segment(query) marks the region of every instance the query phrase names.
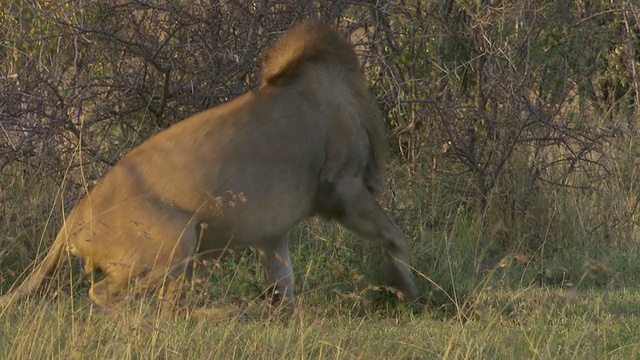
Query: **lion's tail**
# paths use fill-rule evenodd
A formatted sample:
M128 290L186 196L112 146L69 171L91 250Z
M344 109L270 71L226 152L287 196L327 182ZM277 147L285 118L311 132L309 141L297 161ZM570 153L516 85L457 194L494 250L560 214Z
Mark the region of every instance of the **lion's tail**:
M57 270L62 261L63 257L67 255L66 246L66 239L68 235L63 227L58 234L50 249L43 260L37 265L32 273L28 275L25 281L19 286L0 298L0 307L5 307L36 292L46 278L56 270Z

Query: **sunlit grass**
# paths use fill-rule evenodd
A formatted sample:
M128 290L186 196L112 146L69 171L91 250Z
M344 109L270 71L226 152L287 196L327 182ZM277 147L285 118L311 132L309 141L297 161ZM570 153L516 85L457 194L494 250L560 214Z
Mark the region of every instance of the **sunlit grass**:
M94 310L86 299L36 299L22 304L3 316L0 325L1 354L3 358L281 358L535 358L635 358L640 350L640 323L640 294L622 289L611 291L582 291L532 287L508 292L486 290L476 295L476 301L466 313L444 317L428 309L422 312L370 311L355 315L337 299L322 304L302 299L302 305L287 319L255 316L244 316L215 321L208 319L167 319L150 315L145 306L114 314L107 314Z
M530 246L527 224L506 224L498 213L478 217L444 198L446 189L424 187L422 193L415 185L402 206L389 212L411 238L413 264L423 296L416 304L401 303L383 284L380 248L333 224L310 220L291 231L291 253L296 276L297 308L293 314L279 317L263 298L265 289L259 256L251 251L238 251L220 261L209 260L202 264L193 290L186 290L187 310L173 317L159 316L153 297L144 297L110 310L94 308L87 298L88 282L82 280L78 264L65 268L47 290L6 310L0 308L0 358L13 359L61 358L68 359L115 358L130 359L162 358L179 359L279 358L392 359L509 359L532 358L574 359L610 358L631 359L640 356L640 260L637 246L631 240L609 247L596 232L588 232L589 218L597 218L599 209L587 197L542 199L555 207L549 213L558 219L555 231L543 231L540 245ZM6 246L0 249L0 282L5 292L33 258L33 248L46 249L61 217L50 204L43 186L22 192L23 184L15 184L15 189L3 189L6 200L17 196L0 231L0 239Z
M416 268L425 297L417 304L400 303L376 281L376 263L372 260L361 260L357 240L338 228L312 222L296 229L292 234L292 252L297 275L298 308L288 316L269 315L270 309L262 298L263 289L259 259L250 251L235 253L221 261L202 264L194 289L187 291L188 315L197 309L239 308L241 315L222 317L181 315L171 318L159 316L154 307L154 298L145 297L109 311L93 307L86 296L87 284L77 280L72 287L64 280L52 283L54 288L8 309L0 318L0 356L7 359L34 358L160 358L183 359L274 358L334 358L338 359L409 358L427 359L530 358L578 359L587 358L635 358L640 351L640 293L634 290L637 267L630 264L631 254L613 251L601 255L603 262L586 262L581 265L565 264L581 282L557 281L548 273L552 267L517 254L505 257L493 267L474 272L473 252L445 242L454 240L446 236L426 248L439 260L431 264L418 263ZM594 272L602 281L590 281ZM560 267L561 258L550 263Z

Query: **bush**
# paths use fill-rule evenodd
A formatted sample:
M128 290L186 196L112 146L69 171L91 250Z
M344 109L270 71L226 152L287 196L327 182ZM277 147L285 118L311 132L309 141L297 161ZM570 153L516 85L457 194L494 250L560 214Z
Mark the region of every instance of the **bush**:
M630 4L523 1L519 2L442 0L393 3L337 0L314 2L297 0L239 2L115 1L82 0L71 2L19 2L3 7L0 28L3 58L0 64L0 236L2 269L23 269L40 251L43 239L51 239L63 215L92 184L126 152L152 134L196 112L224 102L258 87L260 51L291 25L312 15L336 24L355 43L371 85L386 116L390 142L394 145L389 185L384 200L396 220L413 236L416 269L439 282L481 279L502 260L523 254L538 267L529 277L565 261L561 254L572 253L572 258L603 256L603 249L636 249L638 213L637 172L639 106L640 27L638 10ZM340 251L361 273L376 260L362 261L358 244L347 240L348 251ZM336 246L330 240L306 251L326 253ZM570 274L579 279L585 270L574 260ZM472 291L478 282L469 280L466 291Z

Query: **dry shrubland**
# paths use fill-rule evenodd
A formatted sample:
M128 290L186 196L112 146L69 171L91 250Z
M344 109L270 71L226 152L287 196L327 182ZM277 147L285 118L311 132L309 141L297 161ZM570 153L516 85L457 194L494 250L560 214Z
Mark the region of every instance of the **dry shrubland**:
M507 263L513 268L525 262L516 278L532 284L538 280L579 282L587 279L593 265L611 260L597 258L607 249L637 249L639 124L640 114L640 11L631 1L615 2L462 1L458 0L385 2L345 1L115 1L78 0L65 2L3 2L0 38L0 273L5 291L17 272L26 268L52 236L67 209L126 152L152 134L196 112L219 104L258 87L261 51L289 27L303 19L316 16L336 25L353 41L387 122L388 138L394 153L383 201L412 238L417 271L450 282L450 267L455 263L461 279ZM350 244L344 261L366 268L356 246ZM330 239L322 242L323 251L343 246ZM621 279L605 272L604 285ZM304 226L302 234L313 238L315 231Z
M312 220L292 230L292 255L297 275L299 308L288 323L264 317L263 288L254 252L238 252L226 259L200 264L205 275L194 282L194 303L208 308L210 299L243 304L250 316L224 322L165 320L149 315L151 310L134 302L131 309L113 317L93 309L86 299L87 284L60 287L22 303L12 313L0 312L0 358L226 358L234 357L437 358L638 358L638 293L640 267L638 241L638 173L640 101L640 12L634 1L502 1L498 0L320 1L197 1L123 0L0 1L0 294L8 290L50 244L66 212L121 156L153 134L190 115L258 88L260 53L284 31L304 18L318 17L337 26L355 45L371 88L385 117L392 155L382 200L396 221L412 238L412 262L423 292L422 307L388 306L388 289L377 285L378 257L339 227ZM73 274L62 271L53 285L66 285Z

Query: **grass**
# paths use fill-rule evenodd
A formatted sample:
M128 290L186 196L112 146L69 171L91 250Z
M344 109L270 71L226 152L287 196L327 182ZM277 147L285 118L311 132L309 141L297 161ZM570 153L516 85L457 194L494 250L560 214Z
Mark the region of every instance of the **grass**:
M88 284L64 270L49 290L0 313L0 359L64 358L69 359L217 359L242 358L429 359L507 359L511 358L594 359L632 359L640 356L640 251L633 241L610 247L598 235L574 224L590 225L590 221L572 222L569 216L588 216L587 206L555 207L552 215L564 229L551 231L536 247L527 242L531 237L525 223L512 225L477 218L458 207L441 206L443 199L434 199L423 193L412 193L402 211L392 215L408 234L412 234L413 261L424 296L417 305L399 302L381 284L379 250L337 226L312 220L297 227L291 232L291 251L297 279L298 308L290 317L268 316L269 308L261 298L264 289L259 261L251 251L237 252L219 262L211 262L202 267L195 291L189 292L191 306L211 309L240 308L246 312L241 316L217 317L168 318L157 316L151 298L138 299L110 313L93 307L87 296ZM57 214L47 209L45 191L19 192L21 201L38 210L26 215L18 206L7 211L0 234L4 246L0 250L0 285L5 292L37 248L43 248L38 239L51 239ZM43 224L53 224L42 235ZM445 192L434 189L432 193L439 197ZM70 287L68 278L75 278Z
M426 295L421 304L412 306L395 301L380 287L374 286L375 268L366 277L357 276L356 269L363 270L356 239L336 227L311 223L297 228L293 233L293 252L298 278L298 308L290 317L267 317L267 307L261 299L260 269L252 252L239 252L212 266L201 269L201 277L191 302L211 308L241 305L246 315L221 319L180 317L173 319L156 316L149 298L138 299L116 311L107 313L92 306L86 295L87 285L76 281L71 288L61 280L56 289L19 304L2 314L0 321L0 359L41 358L89 359L96 358L148 359L308 358L363 359L458 359L549 358L558 359L607 358L632 359L640 355L640 297L633 276L626 282L619 279L628 271L635 272L635 268L625 268L630 255L613 251L602 255L619 273L593 262L583 262L582 281L557 282L529 269L540 266L518 256L506 257L493 268L474 273L471 258L478 255L465 250L452 253L451 238L432 245L433 255L441 259L436 266L417 269L436 276L419 279ZM598 268L609 281L588 281ZM568 265L574 271L581 267Z
M173 359L282 358L334 358L338 359L405 358L423 359L440 358L551 358L556 359L609 358L636 359L640 351L639 294L622 289L613 291L569 291L560 289L528 288L513 292L491 291L482 292L469 317L454 316L445 318L426 311L422 313L371 313L355 315L346 310L313 304L302 305L287 321L268 318L234 318L222 321L198 320L170 320L144 315L143 311L108 316L94 311L85 300L34 301L21 305L16 311L4 316L0 324L1 356L8 359L33 358L169 358Z

